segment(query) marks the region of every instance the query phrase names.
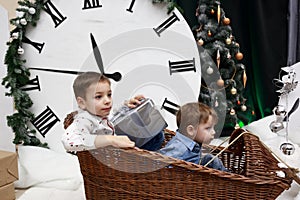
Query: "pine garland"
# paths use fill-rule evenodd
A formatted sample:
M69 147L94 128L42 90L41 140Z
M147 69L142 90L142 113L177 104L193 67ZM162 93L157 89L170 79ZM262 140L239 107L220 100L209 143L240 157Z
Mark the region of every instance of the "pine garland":
M22 87L26 85L29 81L30 75L29 69L25 66L26 60L22 59L21 56L24 51L22 48L22 41L25 36L26 30L28 25L36 26L37 22L39 19L40 13L43 8L44 0L38 0L34 3L27 0L22 1L18 1L19 6L16 10L19 12L23 13L22 15L10 20L10 23L16 27L11 31L11 37L9 42L7 42L8 48L5 57L5 63L7 66L7 75L3 78L2 83L9 91L4 94L7 96L13 97L14 101L15 112L12 116L7 116L7 123L12 129L15 134L13 142L15 144L19 144L35 146L48 147L47 143L42 143L36 136L36 131L31 129L30 128L27 123L34 118L34 114L29 110L33 104L33 103L29 96L26 92L22 90Z

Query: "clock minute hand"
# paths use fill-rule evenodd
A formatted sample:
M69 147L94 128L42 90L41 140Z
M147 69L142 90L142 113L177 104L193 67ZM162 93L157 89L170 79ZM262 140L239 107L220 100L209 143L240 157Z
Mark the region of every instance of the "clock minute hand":
M104 70L102 58L100 52L100 51L92 33L90 33L91 40L93 49L93 51L98 67L101 73L104 74Z
M122 77L120 73L118 72L116 72L112 74L108 74L104 72L104 67L100 51L92 33L90 33L91 40L93 49L94 57L95 55L96 62L100 71L103 75L116 81L122 80L121 79Z

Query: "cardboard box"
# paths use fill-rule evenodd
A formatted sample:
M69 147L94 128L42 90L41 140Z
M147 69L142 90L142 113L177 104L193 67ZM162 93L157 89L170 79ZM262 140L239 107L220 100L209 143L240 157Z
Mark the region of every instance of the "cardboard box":
M10 183L6 185L0 187L0 199L3 200L15 200L16 198L15 196L14 183Z
M18 167L17 154L13 152L4 151L0 150L0 187L2 186L6 186L11 183L12 183L18 179Z

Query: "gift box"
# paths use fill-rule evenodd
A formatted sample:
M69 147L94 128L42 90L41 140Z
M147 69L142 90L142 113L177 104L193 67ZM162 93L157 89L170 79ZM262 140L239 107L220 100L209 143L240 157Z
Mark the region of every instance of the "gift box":
M127 107L120 111L115 116L112 120L117 135L127 135L131 140L135 141L135 145L138 147L142 146L165 128L167 127L167 124L159 110L151 99L144 99L140 105L135 108L131 109Z
M8 184L7 184L3 186L0 187L0 194L1 200L14 200L16 198L15 195L14 187L14 183L10 183Z
M17 154L13 152L4 151L0 150L0 194L1 200L10 200L15 199L14 185L13 182L17 180L18 180L18 167Z

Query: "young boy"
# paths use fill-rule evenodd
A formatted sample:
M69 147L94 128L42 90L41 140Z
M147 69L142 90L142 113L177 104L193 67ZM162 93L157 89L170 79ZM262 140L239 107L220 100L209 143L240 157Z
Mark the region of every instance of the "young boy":
M217 116L214 110L202 103L196 102L194 103L188 103L182 106L177 113L176 117L178 129L175 136L169 141L165 147L159 150L160 153L168 156L198 164L205 165L213 156L210 154L205 155L201 160L201 149L202 143L210 143L214 138L215 132L214 127L217 121ZM227 170L219 159L215 158L208 166L209 167L224 171L228 171Z
M108 117L112 108L112 93L110 80L99 73L95 72L87 72L79 75L74 81L73 88L77 103L79 107L78 113L74 118L74 120L65 131L62 137L62 141L64 146L67 151L79 151L103 147L111 145L117 147L134 147L135 143L126 136L116 136L114 132L114 128ZM138 95L126 102L126 106L133 108L140 104L140 100L144 98L143 95Z

